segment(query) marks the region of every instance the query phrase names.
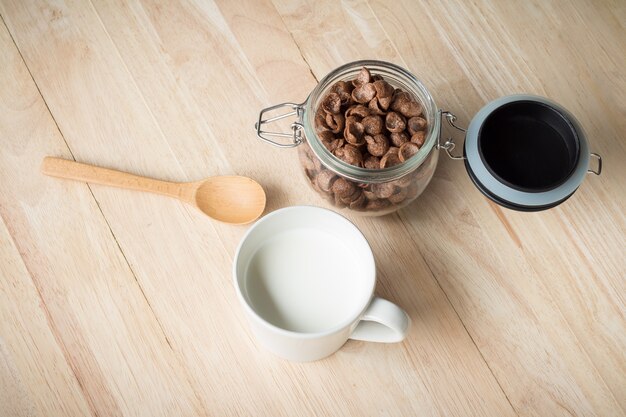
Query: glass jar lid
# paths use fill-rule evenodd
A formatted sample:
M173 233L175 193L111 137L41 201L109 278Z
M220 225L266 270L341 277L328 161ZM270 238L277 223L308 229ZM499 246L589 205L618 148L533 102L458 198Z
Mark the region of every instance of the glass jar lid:
M468 174L479 190L496 202L506 207L524 211L538 211L556 206L573 194L584 179L589 163L588 144L583 130L575 118L561 106L543 97L527 95L511 95L494 100L482 108L471 121L466 134L464 148L465 163Z

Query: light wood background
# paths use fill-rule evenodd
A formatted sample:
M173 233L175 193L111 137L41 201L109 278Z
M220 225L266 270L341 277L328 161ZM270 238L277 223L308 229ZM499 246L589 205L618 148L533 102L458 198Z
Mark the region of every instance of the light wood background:
M476 0L471 2L344 0L175 1L121 0L0 1L0 416L489 416L625 416L626 395L626 4L623 0L529 1ZM368 58L388 60L408 68L428 86L440 107L455 112L464 126L489 99L522 91L550 97L573 112L588 132L592 150L603 154L603 176L589 176L573 197L556 209L532 214L509 211L492 204L473 187L462 164L442 156L432 184L417 201L399 213L376 219L351 217L371 242L379 267L378 293L404 307L414 322L406 342L393 345L349 341L337 354L313 364L288 363L268 354L251 335L231 284L231 260L245 228L215 223L182 203L158 196L48 178L38 172L43 156L53 155L175 181L197 180L211 175L236 173L256 178L268 191L268 211L295 204L325 205L303 182L295 150L281 150L257 141L251 128L261 107L284 101L302 101L325 73L346 62Z

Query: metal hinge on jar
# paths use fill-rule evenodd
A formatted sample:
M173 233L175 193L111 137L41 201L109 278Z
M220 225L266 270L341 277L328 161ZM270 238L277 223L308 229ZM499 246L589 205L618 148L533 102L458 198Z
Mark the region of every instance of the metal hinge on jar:
M455 149L456 145L452 137L447 138L444 143L441 143L441 131L440 136L437 143L436 148L445 150L448 155L451 159L458 160L464 160L467 158L463 155L457 156L452 154L452 151ZM466 129L462 128L456 124L456 116L450 112L446 111L439 111L442 118L444 117L450 126L466 134Z
M259 119L255 124L255 128L257 132L257 136L264 141L281 148L289 148L298 146L304 141L302 136L303 126L304 102L300 104L288 102L265 108L259 114ZM285 118L295 116L296 120L291 125L292 133L287 133L266 131L262 130L263 125L272 123ZM291 108L290 112L264 119L265 114L284 107ZM285 138L291 138L292 143L284 143L273 140L274 137Z
M590 157L595 158L597 161L597 167L595 170L591 169L586 170L588 173L592 173L596 175L601 175L602 169L602 158L599 154L595 153L590 153Z

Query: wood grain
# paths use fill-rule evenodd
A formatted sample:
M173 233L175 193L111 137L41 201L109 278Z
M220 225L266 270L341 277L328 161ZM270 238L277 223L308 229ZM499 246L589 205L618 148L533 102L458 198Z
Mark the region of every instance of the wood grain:
M428 415L619 416L626 410L626 263L619 248L626 247L626 193L621 180L626 175L624 50L624 5L579 0L571 3L452 2L304 1L193 1L162 2L109 0L44 2L1 0L0 13L9 30L0 30L0 144L0 216L0 255L10 278L0 288L12 302L0 301L0 385L0 415ZM473 188L461 165L442 157L434 180L419 200L398 214L376 219L349 216L366 235L376 256L379 279L377 293L404 307L414 323L406 342L393 346L350 341L331 358L309 364L286 363L265 352L252 337L237 303L230 276L232 255L245 229L213 222L178 202L146 194L59 181L41 176L37 169L44 155L56 155L177 182L235 173L257 179L268 192L268 211L294 204L326 205L304 183L295 151L275 149L257 140L251 128L261 108L281 101L303 101L321 77L340 64L359 58L386 59L407 67L426 83L440 106L456 113L464 124L490 98L521 91L547 95L574 112L588 131L593 149L603 154L606 170L602 177L589 177L574 196L556 210L531 214L506 211L492 204Z
M57 341L51 328L47 311L25 265L6 228L5 223L0 223L0 270L2 278L0 284L0 342L0 416L46 416L91 415L91 411L73 371ZM7 33L3 31L0 37L6 37Z
M3 25L0 38L3 58L0 94L0 133L3 150L0 154L1 216L15 246L13 251L4 237L2 250L10 255L18 251L24 263L7 270L2 285L10 287L7 296L27 296L15 292L22 288L34 297L19 303L19 313L14 306L20 299L2 300L3 357L10 367L2 367L2 381L20 382L10 390L27 396L16 395L16 403L1 407L7 416L28 415L34 410L42 415L169 415L173 412L190 415L202 414L202 408L188 385L184 369L179 368L165 337L113 236L89 188L83 184L69 184L41 175L38 169L45 154L54 154L70 158L70 153L9 35ZM20 323L24 323L21 345L17 338ZM8 371L26 374L18 378L3 373ZM22 273L28 271L30 283L24 281ZM47 321L42 323L41 315L44 311ZM28 324L29 311L34 321ZM52 386L39 386L38 381Z

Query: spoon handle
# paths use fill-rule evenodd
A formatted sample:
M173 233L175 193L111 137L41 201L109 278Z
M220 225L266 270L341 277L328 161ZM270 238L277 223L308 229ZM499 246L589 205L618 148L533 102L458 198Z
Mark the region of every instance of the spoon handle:
M64 159L52 157L45 157L43 161L41 169L43 173L50 176L75 180L127 189L150 192L177 198L181 198L183 190L182 184L153 179L111 169L103 168Z

